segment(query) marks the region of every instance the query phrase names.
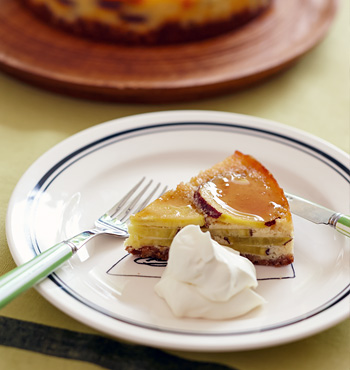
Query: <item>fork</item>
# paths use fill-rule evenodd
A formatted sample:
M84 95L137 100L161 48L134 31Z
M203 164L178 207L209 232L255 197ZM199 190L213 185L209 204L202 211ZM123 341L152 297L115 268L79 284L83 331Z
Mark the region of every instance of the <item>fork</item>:
M20 266L0 277L0 308L4 307L9 302L23 292L42 280L55 270L71 257L83 246L93 238L99 235L109 235L126 238L128 236L127 225L129 217L132 213L142 210L151 200L160 188L161 184L159 183L152 187L153 180L149 180L147 184L141 187L145 180L144 176L133 188L108 211L98 218L95 222L95 227L89 230L83 232L57 244ZM166 187L162 190L161 194L166 191Z

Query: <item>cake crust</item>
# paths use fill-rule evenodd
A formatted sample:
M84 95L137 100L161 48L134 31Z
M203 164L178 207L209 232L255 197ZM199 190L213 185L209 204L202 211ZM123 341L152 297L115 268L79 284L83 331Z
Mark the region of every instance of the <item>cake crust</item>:
M164 260L164 261L168 260L169 250L169 248L167 247L144 246L138 249L135 249L131 246L127 246L125 249L131 254L138 257L143 258L148 258L150 257L159 260Z
M169 253L169 248L165 247L164 248L152 246L144 246L139 249L134 249L130 246L127 246L126 249L127 252L137 257L142 258L154 258L154 259L167 261ZM272 260L265 259L255 255L242 253L241 255L247 258L256 265L265 266L269 266L280 267L288 265L294 262L294 258L293 254L289 254L278 257Z

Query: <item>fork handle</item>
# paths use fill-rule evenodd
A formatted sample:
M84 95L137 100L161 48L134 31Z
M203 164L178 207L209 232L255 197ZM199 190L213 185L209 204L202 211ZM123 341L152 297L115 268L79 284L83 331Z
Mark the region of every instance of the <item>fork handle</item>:
M21 293L25 291L46 277L74 254L74 250L70 244L66 241L57 244L35 257L31 260L19 266L11 271L0 277L0 308L4 307L4 306Z

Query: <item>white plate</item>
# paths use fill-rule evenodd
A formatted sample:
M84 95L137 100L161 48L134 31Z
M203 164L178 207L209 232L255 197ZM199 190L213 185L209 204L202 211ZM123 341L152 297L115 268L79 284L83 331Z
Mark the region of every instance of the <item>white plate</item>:
M143 175L173 186L228 156L237 149L256 157L274 174L281 186L288 190L343 213L349 213L349 156L328 143L300 131L272 122L252 117L226 113L199 111L177 111L146 114L116 120L90 128L67 139L47 152L32 165L19 182L11 198L7 220L7 236L12 254L17 264L21 264L55 243L91 226L93 221ZM314 225L295 216L295 263L285 268L257 267L259 282L257 290L267 301L264 306L236 319L220 321L183 319L173 317L165 302L154 293L153 288L165 266L137 260L125 253L121 239L102 237L93 241L37 287L38 291L55 306L80 321L110 335L146 345L179 350L215 351L251 349L281 344L317 333L342 321L349 315L349 240L329 227Z

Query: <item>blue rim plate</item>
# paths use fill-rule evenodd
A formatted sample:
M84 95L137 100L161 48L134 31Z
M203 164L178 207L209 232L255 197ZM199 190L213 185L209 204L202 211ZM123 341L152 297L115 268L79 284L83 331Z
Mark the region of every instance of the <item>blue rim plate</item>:
M238 150L256 157L274 174L281 186L287 190L341 212L349 214L349 155L326 142L304 132L273 122L254 117L213 111L168 111L121 118L92 127L65 140L40 157L24 174L13 193L8 210L6 231L11 252L17 264L21 264L61 240L92 226L94 220L143 175L172 187ZM315 225L293 216L295 227L295 262L290 266L281 268L257 267L259 283L257 290L268 302L262 307L236 319L219 321L207 320L181 319L173 317L165 302L154 293L153 287L161 275L165 263L136 259L125 252L122 239L103 237L92 242L47 279L37 286L38 292L54 305L70 316L108 335L156 347L181 350L214 351L256 349L297 340L324 330L340 322L349 316L349 240L328 227Z

